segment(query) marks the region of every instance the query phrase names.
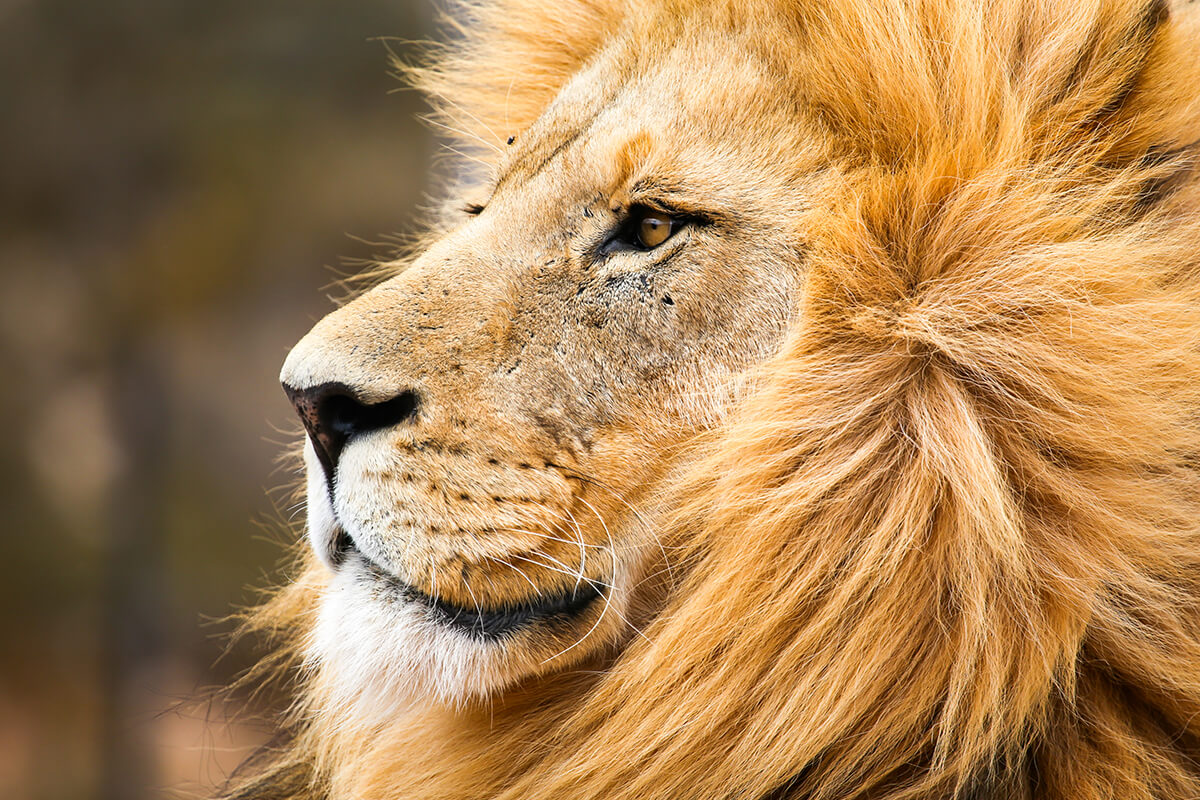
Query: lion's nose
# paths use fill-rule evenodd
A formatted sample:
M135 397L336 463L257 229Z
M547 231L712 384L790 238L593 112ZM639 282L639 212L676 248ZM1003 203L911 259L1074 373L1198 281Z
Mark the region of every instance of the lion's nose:
M362 403L351 388L342 383L322 383L311 388L299 389L283 384L284 391L298 413L328 480L332 484L339 456L347 443L356 435L397 425L415 419L419 405L419 395L414 391L405 391L389 400L372 404Z

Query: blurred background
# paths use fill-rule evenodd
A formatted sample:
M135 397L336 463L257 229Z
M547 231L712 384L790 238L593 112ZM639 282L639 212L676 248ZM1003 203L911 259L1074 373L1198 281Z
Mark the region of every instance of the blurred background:
M431 35L433 11L426 0L0 0L0 377L2 549L0 563L0 797L17 799L203 797L266 733L219 703L184 703L246 668L253 654L241 646L221 658L229 625L216 622L276 577L291 508L272 504L294 477L274 465L297 429L275 377L288 349L331 305L332 283L358 262L387 255L389 234L411 232L430 191L426 176L436 148L418 117L425 105L389 75L387 50Z

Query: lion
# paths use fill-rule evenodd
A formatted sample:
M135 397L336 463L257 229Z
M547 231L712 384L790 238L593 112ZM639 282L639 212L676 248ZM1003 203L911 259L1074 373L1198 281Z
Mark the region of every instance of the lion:
M488 0L463 7L454 41L408 72L434 99L438 122L459 137L470 168L426 243L381 283L322 319L289 353L280 378L306 429L307 544L295 580L252 616L248 626L273 636L260 675L282 675L296 698L279 738L234 775L225 796L253 798L603 798L971 800L1200 798L1200 185L1194 169L1200 130L1200 4L1136 0L645 0Z

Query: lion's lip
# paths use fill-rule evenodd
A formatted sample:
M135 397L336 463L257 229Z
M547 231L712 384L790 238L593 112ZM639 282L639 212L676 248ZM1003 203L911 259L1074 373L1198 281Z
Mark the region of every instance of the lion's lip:
M582 614L599 598L603 596L604 584L586 580L580 581L573 589L554 595L542 595L523 602L490 608L463 607L429 595L386 571L364 557L367 572L391 588L405 600L421 605L434 621L478 639L492 640L511 635L536 624L550 624L567 621Z
M338 523L331 548L331 560L337 566L344 564L350 556L356 553L365 558L365 554L361 552L343 526Z
M378 563L358 546L351 535L339 523L333 546L333 561L340 568L353 558L373 577L393 590L405 600L423 606L434 621L478 639L496 639L513 634L536 624L564 622L585 612L607 587L604 583L582 578L572 589L553 595L540 595L525 601L492 608L463 607L432 596L407 583Z

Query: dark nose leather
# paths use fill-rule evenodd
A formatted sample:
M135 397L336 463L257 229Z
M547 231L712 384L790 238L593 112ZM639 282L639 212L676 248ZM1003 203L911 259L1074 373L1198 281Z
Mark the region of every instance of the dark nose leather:
M414 391L405 391L386 401L370 404L360 402L354 390L344 384L333 382L299 390L283 383L283 389L296 410L309 437L331 487L333 483L339 457L346 444L356 435L394 426L415 419L419 405L419 395Z

